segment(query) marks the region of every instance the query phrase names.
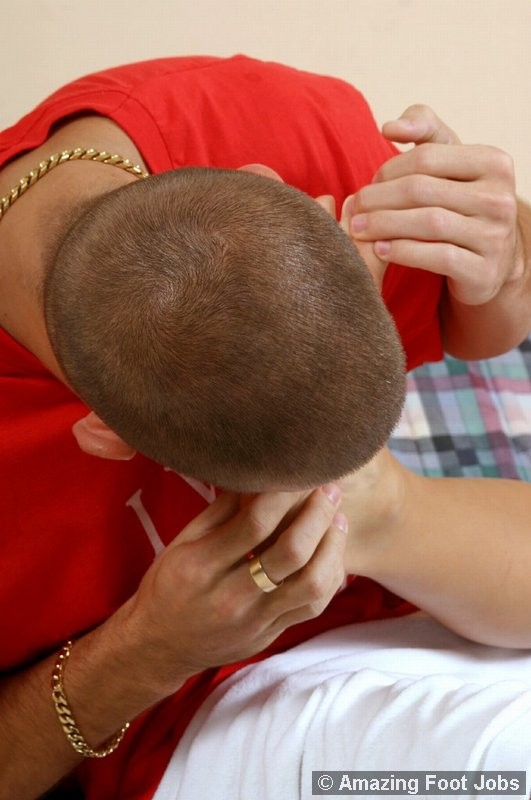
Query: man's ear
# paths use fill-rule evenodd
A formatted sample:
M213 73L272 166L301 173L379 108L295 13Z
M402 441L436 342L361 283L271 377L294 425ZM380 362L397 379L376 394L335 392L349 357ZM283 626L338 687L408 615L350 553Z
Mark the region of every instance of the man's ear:
M107 459L122 460L131 460L137 452L127 444L102 421L94 412L90 412L87 416L77 421L72 427L73 434L81 450L88 454Z
M253 163L251 164L245 165L238 168L238 171L243 171L267 177L280 182L284 182L281 176L276 171L269 167L265 165L257 163Z

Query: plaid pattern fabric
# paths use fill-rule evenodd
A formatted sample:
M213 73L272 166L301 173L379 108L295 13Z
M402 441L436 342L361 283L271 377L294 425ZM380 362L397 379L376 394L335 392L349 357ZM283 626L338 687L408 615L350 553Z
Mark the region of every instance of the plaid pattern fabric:
M447 356L444 361L422 366L408 375L408 395L403 413L389 446L398 459L413 471L429 476L447 476L502 477L531 481L531 336L518 348L496 358L473 362L464 362Z

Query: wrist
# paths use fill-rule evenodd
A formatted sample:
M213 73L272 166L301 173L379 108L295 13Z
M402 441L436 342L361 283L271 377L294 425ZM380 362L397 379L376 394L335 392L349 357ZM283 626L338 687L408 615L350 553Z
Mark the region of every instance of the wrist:
M374 469L364 474L365 483L361 494L359 481L344 490L344 497L341 509L346 514L349 521L349 537L346 554L346 569L348 573L366 576L378 580L393 552L399 545L407 528L406 521L410 504L411 482L415 477L385 448L373 463Z
M139 695L147 700L153 698L151 705L173 694L190 678L197 673L181 664L174 640L176 634L171 630L165 634L161 627L159 619L154 617L150 611L146 611L146 604L143 600L142 587L119 610L111 620L125 640L124 658L131 664L127 677L137 688Z
M71 711L81 732L89 745L95 748L99 746L126 723L131 721L145 710L163 700L185 682L176 678L172 684L162 682L149 643L145 642L131 612L131 599L101 626L75 642L65 670L63 684Z

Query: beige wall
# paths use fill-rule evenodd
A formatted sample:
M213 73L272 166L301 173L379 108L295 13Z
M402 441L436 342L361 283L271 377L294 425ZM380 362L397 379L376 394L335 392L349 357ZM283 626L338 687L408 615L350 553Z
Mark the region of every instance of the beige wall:
M380 123L397 115L412 102L428 102L466 141L494 144L510 152L516 160L519 192L531 200L531 0L173 0L94 0L82 4L67 0L0 0L1 16L0 40L4 73L0 85L0 129L13 122L42 97L70 78L110 65L162 55L200 53L224 55L241 52L343 77L358 86L366 95Z

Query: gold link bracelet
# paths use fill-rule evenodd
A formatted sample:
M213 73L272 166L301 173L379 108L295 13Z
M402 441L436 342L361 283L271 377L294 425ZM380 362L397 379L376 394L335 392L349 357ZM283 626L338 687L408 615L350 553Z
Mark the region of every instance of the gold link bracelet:
M103 758L109 755L117 749L130 725L129 721L125 723L120 730L104 743L100 748L94 749L86 742L79 729L71 711L63 686L63 677L66 662L70 655L73 641L68 641L61 650L55 663L52 678L52 697L59 720L67 739L77 753L89 758Z

